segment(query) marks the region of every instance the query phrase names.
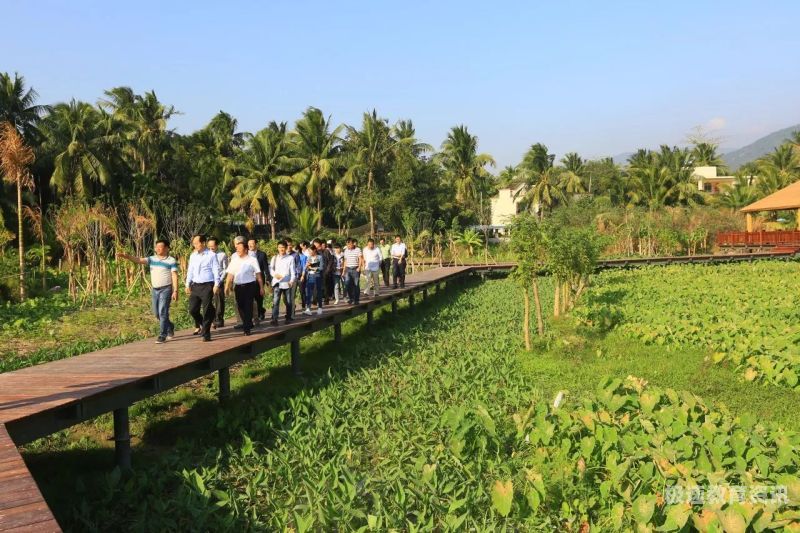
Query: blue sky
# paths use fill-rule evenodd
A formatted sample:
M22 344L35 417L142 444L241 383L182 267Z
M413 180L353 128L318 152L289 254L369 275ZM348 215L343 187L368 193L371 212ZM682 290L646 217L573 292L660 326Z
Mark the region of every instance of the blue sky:
M738 147L772 131L800 122L800 31L800 2L671 1L635 2L374 1L156 2L42 1L0 0L0 10L11 24L3 26L0 71L21 72L46 104L75 98L96 102L105 89L125 84L141 92L154 88L161 101L174 105L183 113L170 124L182 133L202 127L219 109L235 115L242 130L255 131L271 120L294 121L309 104L319 107L337 122L358 123L362 112L375 108L388 119L412 118L421 139L438 147L451 126L463 123L479 138L479 148L494 155L499 166L516 163L530 144L542 141L558 154L573 150L587 157L616 154L663 143L680 144L693 126L703 125L727 147Z

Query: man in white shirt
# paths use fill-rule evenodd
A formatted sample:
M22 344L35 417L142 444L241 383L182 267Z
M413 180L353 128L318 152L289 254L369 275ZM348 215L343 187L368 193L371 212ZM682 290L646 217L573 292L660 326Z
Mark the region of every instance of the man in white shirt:
M244 237L237 236L234 241L236 252L232 257L227 270L226 293L230 294L232 286L235 293L237 307L242 320L242 325L245 335L250 335L253 327L253 316L255 294L264 295L264 285L263 276L258 260L249 254Z
M202 335L203 341L211 341L211 324L215 316L215 311L212 301L212 296L218 292L220 287L220 271L217 256L206 247L206 237L202 235L195 235L192 240L192 244L195 250L191 255L187 269L187 275L184 289L189 297L189 313L194 319L196 328L193 335Z
M383 258L381 251L375 244L374 239L370 238L367 242L367 246L363 251L363 258L365 266L365 273L367 284L365 294L369 297L371 288L375 297L379 296L381 266Z
M207 243L208 249L216 255L219 264L220 274L220 285L224 282L226 275L226 271L229 262L227 254L219 249L217 238L212 236L207 239ZM214 329L224 326L225 304L225 292L221 290L214 295L212 300L215 311L215 318L212 325Z
M392 244L391 248L393 279L393 288L398 289L398 279L400 284L400 288L404 288L405 282L406 256L408 255L406 246L402 241L400 235L396 235L394 244Z
M293 319L293 303L290 299L292 296L292 290L296 281L295 258L291 255L287 254L287 243L284 241L280 241L277 246L278 254L271 259L270 266L270 274L272 279L273 293L273 303L271 325L277 326L280 307L280 300L283 298L286 314L285 320L288 325Z

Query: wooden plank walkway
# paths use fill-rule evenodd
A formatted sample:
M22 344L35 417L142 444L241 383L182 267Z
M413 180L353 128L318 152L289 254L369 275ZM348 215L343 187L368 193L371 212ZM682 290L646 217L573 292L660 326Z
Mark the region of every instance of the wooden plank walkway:
M391 304L394 311L398 299L408 298L412 305L417 292L427 297L428 290L477 270L472 266L436 268L409 276L403 289L382 289L379 297L361 297L360 305L325 306L322 315L307 316L297 312L295 321L287 326L282 319L279 326L259 325L249 337L230 326L212 332L212 342L203 342L189 330L177 331L175 338L162 345L156 345L152 338L0 374L0 510L0 530L18 526L33 531L59 530L57 525L17 450L16 446L114 410L116 440L127 446L127 407L137 401L216 371L220 371L220 389L231 365L253 357L268 349L291 343L292 367L299 370L299 339L321 329L334 327L337 340L341 335L341 322L366 313L370 323L374 309ZM117 413L124 414L124 432L118 434Z
M14 443L6 431L4 425L0 424L0 531L12 531L16 532L31 531L61 531L43 498L36 483L31 476Z

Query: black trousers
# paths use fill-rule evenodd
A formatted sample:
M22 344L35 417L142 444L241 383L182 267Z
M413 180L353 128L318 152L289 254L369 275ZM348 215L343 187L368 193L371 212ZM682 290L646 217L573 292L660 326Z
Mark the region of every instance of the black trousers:
M224 291L220 285L220 290L214 295L212 299L213 305L215 309L215 318L214 323L219 327L224 326L225 306L225 295Z
M215 317L215 310L212 301L214 282L206 283L193 283L191 286L191 292L188 303L188 307L189 313L193 318L197 327L202 327L202 332L204 336L210 335L210 331L211 325Z
M392 259L390 258L384 258L381 263L381 268L383 280L386 287L389 287L390 283L390 271Z
M245 284L235 285L234 289L238 311L242 321L243 329L247 331L251 330L253 326L253 303L256 298L260 296L259 291L259 287L257 282L251 282ZM261 299L263 303L263 297Z
M392 259L393 265L393 285L397 287L399 279L400 287L404 287L405 281L405 272L406 264L405 259L399 260L395 258Z
M334 290L335 285L334 276L335 276L333 271L323 273L324 285L324 298L325 304L328 304L331 298L335 297Z
M263 319L266 311L264 305L264 297L260 295L259 291L256 289L254 295L254 299L257 306L258 318ZM253 282L256 284L256 288L257 286L257 282ZM252 304L251 307L252 309Z

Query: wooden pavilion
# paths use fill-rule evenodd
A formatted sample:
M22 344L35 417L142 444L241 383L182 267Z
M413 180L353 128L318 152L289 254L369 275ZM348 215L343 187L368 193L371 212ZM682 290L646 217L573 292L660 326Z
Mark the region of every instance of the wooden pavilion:
M800 249L800 180L765 197L741 209L746 216L746 232L725 232L718 235L716 243L720 246L772 247L777 250ZM754 231L753 214L761 212L790 211L796 211L796 228L792 230L764 231Z

